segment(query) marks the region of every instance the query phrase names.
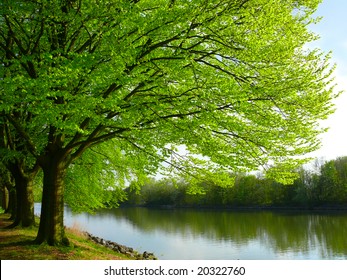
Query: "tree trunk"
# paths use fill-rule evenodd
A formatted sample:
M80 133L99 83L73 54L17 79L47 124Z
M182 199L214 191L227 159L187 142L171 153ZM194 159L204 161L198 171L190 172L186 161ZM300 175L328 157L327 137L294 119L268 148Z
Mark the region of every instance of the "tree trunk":
M9 198L9 194L8 189L5 185L1 187L1 205L0 205L2 209L7 210L8 208Z
M14 179L15 183L16 197L16 203L14 219L14 223L8 227L14 227L20 225L23 227L29 227L35 225L34 208L33 182L34 176L36 175L36 171L29 174L25 173L20 163L16 163L11 165L10 170Z
M9 189L8 187L9 196L9 200L8 207L5 212L11 214L10 220L15 220L17 204L16 190L15 189L12 185Z
M16 212L17 212L14 224L19 225L23 227L29 227L35 225L34 208L33 184L31 176L26 176L19 178L18 184L16 181L16 185L17 207Z
M3 199L5 200L3 205L3 209L5 209L5 213L7 213L11 214L11 220L14 220L15 216L16 206L16 194L13 180L8 171L4 176L3 178L4 184L4 195Z
M52 246L59 245L68 245L69 243L65 235L64 222L64 195L65 181L64 183L67 167L67 165L62 156L52 155L54 156L45 156L41 163L44 178L43 179L43 185L42 204L40 222L39 230L35 241L39 244L45 242Z

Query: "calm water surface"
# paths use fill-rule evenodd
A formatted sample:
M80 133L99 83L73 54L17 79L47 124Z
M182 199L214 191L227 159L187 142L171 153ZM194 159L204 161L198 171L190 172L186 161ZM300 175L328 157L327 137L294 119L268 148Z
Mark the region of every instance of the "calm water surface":
M65 215L65 226L76 226L97 236L123 244L141 251L154 252L159 259L232 259L251 260L294 259L347 259L347 213L323 213L277 212L263 211L259 212L221 211L184 209L167 210L138 208L125 208L121 209L103 210L94 215L86 214L74 214L67 209ZM38 215L40 211L40 205L36 205L35 210Z

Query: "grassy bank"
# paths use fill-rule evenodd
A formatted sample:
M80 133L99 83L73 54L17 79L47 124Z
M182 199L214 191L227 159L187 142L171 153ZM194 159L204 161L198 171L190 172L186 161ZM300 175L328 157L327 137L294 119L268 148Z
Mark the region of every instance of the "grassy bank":
M9 216L6 214L0 214L0 259L3 260L103 260L130 259L126 256L115 252L110 249L106 248L91 241L77 228L68 228L66 232L71 244L69 247L53 247L46 244L37 245L32 243L37 233L38 228L36 227L25 229L20 228L8 229L4 228L12 222L8 220Z

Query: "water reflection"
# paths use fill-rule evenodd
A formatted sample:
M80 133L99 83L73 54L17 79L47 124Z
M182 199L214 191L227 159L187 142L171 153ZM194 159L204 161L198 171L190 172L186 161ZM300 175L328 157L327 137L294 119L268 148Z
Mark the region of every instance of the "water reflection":
M71 225L76 222L93 234L142 250L154 251L160 259L347 259L347 213L315 214L304 213L252 212L209 211L186 209L164 210L140 208L122 208L124 209L103 210L94 215L81 214L74 215L67 209L66 214L66 224Z

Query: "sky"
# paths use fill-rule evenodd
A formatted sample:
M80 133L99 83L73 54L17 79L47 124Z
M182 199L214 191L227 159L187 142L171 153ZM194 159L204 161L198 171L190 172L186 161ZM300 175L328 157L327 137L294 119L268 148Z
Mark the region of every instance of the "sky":
M335 100L336 108L335 113L322 123L324 127L330 127L327 133L321 134L322 144L322 148L312 154L313 157L322 158L326 160L334 159L340 156L347 156L347 0L323 0L314 16L323 17L319 23L310 27L311 30L318 34L321 38L313 44L326 52L332 51L332 62L336 64L336 71L334 72L336 87L336 91L345 91Z

